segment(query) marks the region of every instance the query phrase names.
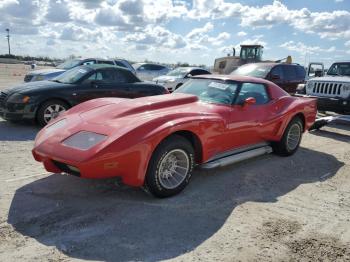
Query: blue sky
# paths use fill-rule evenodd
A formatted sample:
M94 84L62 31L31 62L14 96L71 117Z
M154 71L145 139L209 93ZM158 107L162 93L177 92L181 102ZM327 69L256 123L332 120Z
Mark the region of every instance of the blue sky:
M55 1L45 0L0 0L0 31L5 35L5 29L10 28L12 35L12 50L14 54L42 55L63 58L73 54L77 56L120 57L137 61L150 60L168 63L183 62L212 65L216 57L223 56L234 47L238 48L240 44L261 44L265 46L263 59L280 59L292 54L293 61L303 64L312 61L321 61L329 65L332 61L350 60L350 0L329 0L307 1L293 0L258 1L254 0L242 1L216 0L81 0L59 0ZM7 53L6 39L0 40L0 53Z

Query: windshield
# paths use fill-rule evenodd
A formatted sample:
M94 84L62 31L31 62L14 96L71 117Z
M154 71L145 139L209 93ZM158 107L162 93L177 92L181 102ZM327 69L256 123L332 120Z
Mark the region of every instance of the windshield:
M270 71L272 67L271 65L261 64L248 64L240 67L231 73L231 75L235 75L248 76L260 78L265 78Z
M63 69L67 70L77 66L80 64L81 60L68 60L63 63L57 66L57 68L62 69Z
M92 69L80 66L81 67L76 67L72 69L67 71L53 79L51 80L60 83L71 84L75 83L81 79L92 70Z
M350 76L350 63L334 63L330 68L327 73L329 75L335 75L346 76Z
M187 68L178 68L176 69L175 69L167 73L168 76L173 76L177 77L181 78L179 77L184 77L190 70Z
M196 95L200 101L211 103L215 103L227 105L232 105L236 92L238 84L234 82L226 82L221 80L205 79L191 79L180 87L173 93L182 93Z

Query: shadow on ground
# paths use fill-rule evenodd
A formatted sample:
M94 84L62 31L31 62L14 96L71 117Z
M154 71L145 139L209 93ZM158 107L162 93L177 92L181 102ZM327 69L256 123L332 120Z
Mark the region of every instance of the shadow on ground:
M338 124L336 125L333 124L328 126L333 128L328 130L324 129L315 130L308 133L312 135L324 137L332 139L339 141L346 142L350 143L350 136L346 134L343 132L341 131L350 131L350 124L348 125L340 125ZM339 132L336 131L339 130Z
M9 212L8 222L20 233L33 238L46 246L55 246L70 257L91 260L118 261L151 261L174 258L194 249L212 236L223 226L235 207L247 201L268 202L276 202L278 197L289 193L302 184L321 181L326 173L329 180L344 164L330 155L302 148L292 157L285 158L269 155L221 169L206 171L197 170L186 190L176 197L160 200L147 195L139 189L117 187L110 181L85 180L69 176L55 175L27 184L16 191Z
M23 141L34 140L36 135L40 129L39 127L30 122L26 122L12 123L8 121L1 121L0 119L0 141Z

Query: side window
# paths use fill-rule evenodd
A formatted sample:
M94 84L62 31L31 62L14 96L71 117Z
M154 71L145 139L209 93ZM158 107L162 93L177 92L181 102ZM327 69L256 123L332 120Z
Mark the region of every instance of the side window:
M296 66L297 78L300 79L305 79L306 72L304 67L300 66Z
M128 78L126 74L121 70L114 70L114 79L115 79L114 81L118 83L129 83L131 82Z
M205 74L207 73L203 73L203 70L199 70L195 69L196 70L193 70L189 73L193 76Z
M103 78L101 72L95 72L97 73L93 73L88 79L89 80L93 80L91 81L96 80L102 80Z
M260 105L265 104L269 102L269 97L266 88L263 84L253 83L243 83L241 87L241 89L237 99L237 104L240 104L244 102L247 98L252 97L256 99L256 105Z
M284 65L283 68L283 69L285 80L295 80L297 79L297 75L296 71L295 66L288 65Z
M116 65L124 68L127 68L127 66L121 62L119 61L115 61Z
M98 60L97 63L100 64L107 64L114 65L114 62L113 61L103 60Z
M164 68L163 66L159 65L150 64L149 66L150 70L156 71L161 70L165 69Z
M274 79L274 76L278 76L280 80L284 79L284 76L283 71L281 66L276 66L274 67L273 67L270 74L271 74L271 79Z
M82 65L91 65L96 63L96 61L94 60L87 60L83 62Z
M140 66L139 69L142 70L152 70L151 67L152 66L148 64L144 64Z

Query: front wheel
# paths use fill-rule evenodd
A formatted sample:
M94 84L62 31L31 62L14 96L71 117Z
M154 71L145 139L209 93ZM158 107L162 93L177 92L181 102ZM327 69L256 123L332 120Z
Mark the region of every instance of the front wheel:
M57 117L62 113L67 110L68 110L69 106L64 102L59 100L50 100L46 102L39 108L37 115L37 122L38 122L40 126L44 126Z
M162 198L169 197L177 194L183 190L189 182L194 165L194 150L190 142L182 136L174 135L161 142L153 154L150 161L147 172L145 182L146 187L154 196Z
M282 156L289 156L295 153L299 147L301 141L303 130L303 124L302 120L298 117L294 117L288 125L280 141L273 144L273 148L275 153Z

